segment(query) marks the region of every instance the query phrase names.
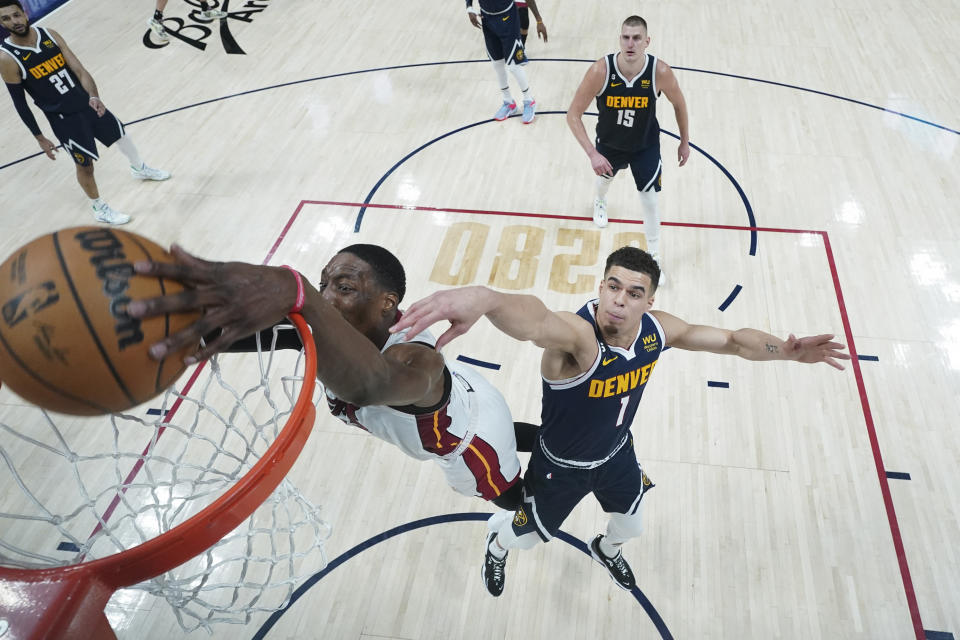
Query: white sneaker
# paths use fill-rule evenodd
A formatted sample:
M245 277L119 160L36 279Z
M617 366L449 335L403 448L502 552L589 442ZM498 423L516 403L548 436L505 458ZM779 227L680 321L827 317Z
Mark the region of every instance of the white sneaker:
M170 172L150 167L144 164L138 169L131 166L131 174L136 178L144 180L163 181L169 179L171 176Z
M169 36L166 31L162 23L154 18L150 18L148 22L149 27L157 38L162 41L165 42L169 41Z
M594 206L593 221L598 227L603 228L608 225L608 219L606 209L606 199L597 197L594 201Z
M101 202L99 206L92 207L96 221L117 225L125 224L131 220L130 216L117 211L113 209L105 202Z
M210 9L199 12L202 18L209 19L217 19L226 18L228 14L224 11L217 9Z

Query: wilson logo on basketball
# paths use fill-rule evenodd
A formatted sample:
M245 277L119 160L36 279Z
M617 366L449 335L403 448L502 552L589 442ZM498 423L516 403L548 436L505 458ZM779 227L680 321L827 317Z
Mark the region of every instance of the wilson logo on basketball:
M110 229L94 230L76 233L75 238L80 241L81 247L84 251L93 252L89 262L96 268L96 276L103 284L103 291L110 300L110 312L116 321L114 328L118 341L118 349L122 350L132 345L141 343L144 339L139 318L131 318L124 310L130 299L126 294L130 284L129 280L135 274L133 266L124 253L121 242Z

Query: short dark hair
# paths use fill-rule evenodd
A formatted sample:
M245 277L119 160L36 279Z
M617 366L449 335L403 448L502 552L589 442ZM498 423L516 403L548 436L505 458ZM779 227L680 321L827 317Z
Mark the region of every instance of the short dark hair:
M18 7L21 11L25 11L22 5L18 0L0 0L0 8L10 6L14 6Z
M625 246L616 250L608 256L604 272L605 278L612 267L617 266L633 271L646 274L650 277L653 289L651 293L657 290L660 274L660 269L655 259L647 252L633 246Z
M622 23L622 27L625 26L629 26L633 27L638 26L642 26L646 32L647 30L647 22L642 17L635 15L631 15Z
M368 264L373 271L377 284L387 291L396 293L398 297L398 303L402 300L405 294L406 281L404 268L395 255L383 247L371 244L355 244L341 249L338 253L349 253L359 258Z

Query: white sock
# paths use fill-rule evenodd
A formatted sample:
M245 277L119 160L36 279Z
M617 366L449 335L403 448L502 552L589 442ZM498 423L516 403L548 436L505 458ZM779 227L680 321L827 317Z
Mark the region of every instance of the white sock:
M533 97L530 90L529 82L524 67L516 64L511 64L508 68L520 86L523 94L523 101L533 101Z
M501 59L502 60L492 60L491 62L494 68L499 84L500 82L502 95L505 102L511 103L514 102L510 93L509 84L506 69L505 61Z
M488 546L488 549L492 555L501 560L505 558L507 554L507 550L502 548L497 542L497 538L495 535Z
M597 176L596 181L596 196L598 199L605 200L608 191L612 182L612 177Z
M647 192L641 192L640 196L644 212L644 232L647 242L647 251L656 257L659 256L659 250L660 228L661 224L658 206L658 196L657 192L652 190Z
M611 558L615 557L619 553L620 549L620 545L613 545L607 542L607 537L605 536L600 539L598 545L599 549L606 557Z
M136 147L128 135L124 135L115 143L120 151L128 158L131 166L135 169L143 169L144 163L140 157Z

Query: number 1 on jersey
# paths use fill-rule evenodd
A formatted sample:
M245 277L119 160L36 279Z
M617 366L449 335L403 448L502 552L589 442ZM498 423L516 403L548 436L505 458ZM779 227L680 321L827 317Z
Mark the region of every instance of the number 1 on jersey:
M629 403L630 397L629 395L626 395L621 398L621 407L617 422L615 427L618 427L622 425L627 407Z
M627 127L632 127L634 122L635 110L624 110L622 109L617 111L617 124Z

